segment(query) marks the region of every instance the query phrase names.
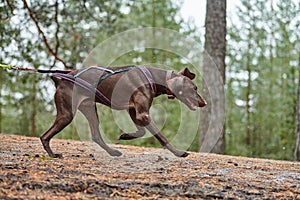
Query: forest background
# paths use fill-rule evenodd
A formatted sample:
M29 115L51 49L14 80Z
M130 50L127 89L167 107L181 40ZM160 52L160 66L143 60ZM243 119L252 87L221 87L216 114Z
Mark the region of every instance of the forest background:
M237 19L227 17L227 38L226 73L225 91L226 95L226 122L225 126L226 154L244 156L292 160L296 137L295 133L297 96L300 62L300 2L289 0L254 0L250 1L242 0L235 10ZM14 65L46 69L53 68L82 68L82 62L95 46L114 35L130 29L145 27L158 27L174 30L191 38L203 45L204 27L197 27L193 21L187 21L181 16L180 11L183 1L155 0L135 1L131 0L99 1L71 1L67 0L37 1L26 1L6 0L0 2L0 63L8 63ZM55 117L55 110L53 102L54 85L49 79L49 75L40 75L29 73L0 70L0 132L33 136L39 136L48 129ZM142 51L133 51L115 60L111 65L117 65L155 63L162 65L170 66L178 71L185 67L192 67L179 56L163 50L146 49ZM163 132L169 138L174 137L180 123L180 112L178 108L179 102L171 102L162 97L157 100L169 114ZM115 125L114 116L110 110L100 105L101 111L101 129L109 141L118 142L117 138L123 132ZM76 125L72 124L56 137L61 138L82 139L79 135ZM127 144L161 147L153 137L122 143ZM199 147L199 140L197 135L189 150L198 151ZM87 126L80 129L88 131ZM197 83L201 85L201 80Z

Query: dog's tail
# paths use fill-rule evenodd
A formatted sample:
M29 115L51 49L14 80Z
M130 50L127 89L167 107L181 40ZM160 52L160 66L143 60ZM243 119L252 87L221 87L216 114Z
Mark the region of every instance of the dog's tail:
M51 78L54 82L55 83L55 87L57 87L57 86L61 80L61 79L58 78L54 76L51 76Z

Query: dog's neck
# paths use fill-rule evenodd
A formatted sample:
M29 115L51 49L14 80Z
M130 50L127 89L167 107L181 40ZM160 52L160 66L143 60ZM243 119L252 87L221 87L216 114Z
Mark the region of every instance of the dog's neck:
M153 77L155 81L157 90L156 95L157 96L164 94L168 95L168 98L171 99L175 98L175 97L172 92L168 89L167 85L167 81L175 77L177 75L171 70L164 70L157 68L151 68L151 71L152 69L154 73L152 73Z
M166 80L165 78L166 81L165 82L166 86L165 84L166 88L166 93L169 99L174 99L175 97L175 96L167 86L167 81L171 79L173 74L173 71L171 70L167 70L166 73Z

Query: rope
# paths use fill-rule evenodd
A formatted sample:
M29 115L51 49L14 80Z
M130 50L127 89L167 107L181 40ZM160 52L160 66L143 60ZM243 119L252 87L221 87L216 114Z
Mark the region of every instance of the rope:
M6 69L11 70L26 71L38 72L38 70L33 68L25 68L17 66L2 64L0 64L0 67Z
M72 71L73 70L43 70L41 69L27 68L17 66L2 64L0 62L0 67L4 69L13 70L24 71L28 71L40 73L61 73L66 74Z
M2 64L0 62L0 67L5 69L9 69L9 70L13 69L13 66L12 65L8 65Z

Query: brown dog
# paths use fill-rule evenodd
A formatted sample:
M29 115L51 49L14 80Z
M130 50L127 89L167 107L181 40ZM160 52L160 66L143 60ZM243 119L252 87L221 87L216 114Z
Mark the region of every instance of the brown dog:
M162 145L177 156L186 157L189 153L178 150L171 145L152 121L149 114L150 107L154 97L164 94L168 94L170 98L176 98L180 100L192 110L205 106L206 102L197 92L197 87L191 80L195 78L195 74L191 73L187 68L177 74L173 72L157 68L129 66L123 67L110 67L106 68L96 67L91 67L81 70L76 70L66 74L53 74L52 79L54 80L56 88L55 99L57 114L55 122L40 138L44 148L51 157L61 157L61 154L54 154L49 145L51 138L62 130L72 121L78 108L87 119L89 123L93 140L108 152L112 156L120 156L121 152L111 148L103 141L99 129L99 122L97 113L96 102L104 104L114 109L121 110L127 110L138 130L134 133L123 133L119 139L128 140L141 137L145 134L145 127L155 136Z

